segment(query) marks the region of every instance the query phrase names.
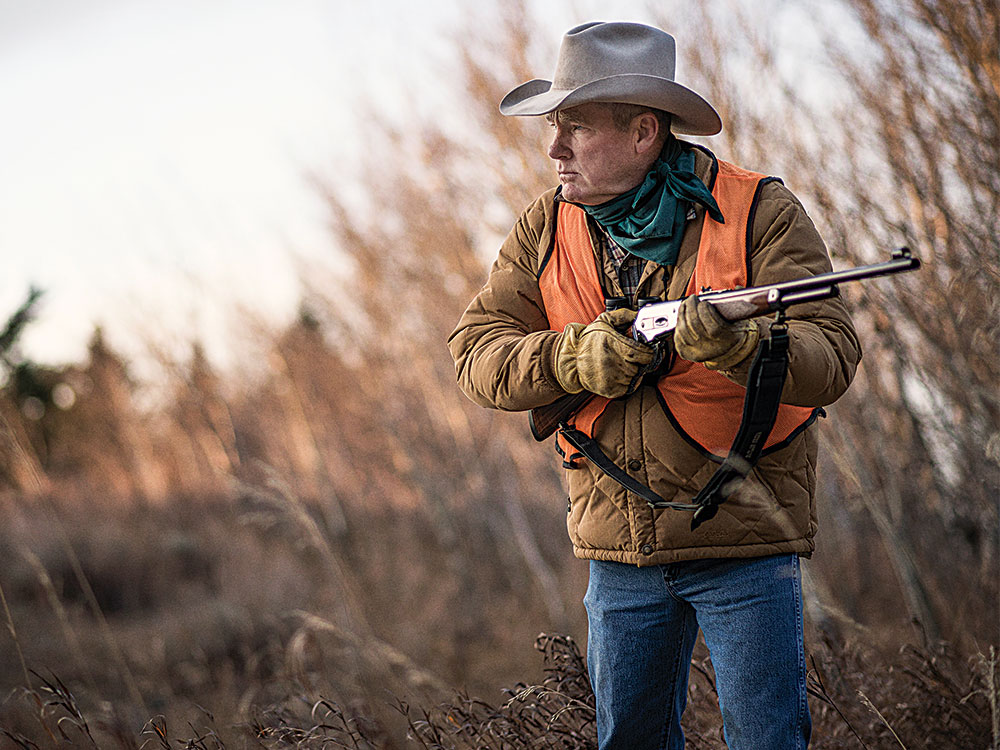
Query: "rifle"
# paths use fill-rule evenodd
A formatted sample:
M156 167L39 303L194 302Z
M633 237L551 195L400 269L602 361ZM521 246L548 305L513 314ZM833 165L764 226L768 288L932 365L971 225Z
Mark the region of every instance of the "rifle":
M782 313L792 305L832 298L839 295L838 284L915 270L921 266L920 260L913 256L907 247L893 251L890 261L815 275L800 279L768 285L723 291L704 291L697 297L712 304L724 319L731 322L762 316L772 312ZM636 340L652 343L672 333L676 327L679 308L683 299L650 303L640 308L630 333ZM554 433L595 395L589 392L584 391L561 397L551 404L533 409L530 415L531 431L536 440L543 441Z

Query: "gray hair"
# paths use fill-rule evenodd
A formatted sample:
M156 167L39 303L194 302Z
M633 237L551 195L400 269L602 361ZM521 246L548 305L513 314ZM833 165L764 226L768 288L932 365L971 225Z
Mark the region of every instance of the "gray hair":
M647 112L654 114L659 122L660 130L664 133L669 133L671 125L671 116L668 112L643 105L617 102L611 102L605 104L610 110L613 122L619 130L626 130L635 117Z

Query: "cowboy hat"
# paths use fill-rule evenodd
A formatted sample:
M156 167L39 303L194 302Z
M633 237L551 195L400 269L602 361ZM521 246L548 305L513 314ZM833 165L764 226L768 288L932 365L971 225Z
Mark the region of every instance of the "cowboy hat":
M514 88L500 102L501 114L518 116L539 115L590 102L618 102L643 105L672 114L672 130L678 134L713 135L721 131L721 121L715 109L699 95L674 81L675 65L675 42L673 37L658 29L643 24L623 22L592 22L575 27L566 33L562 40L553 81L534 79Z

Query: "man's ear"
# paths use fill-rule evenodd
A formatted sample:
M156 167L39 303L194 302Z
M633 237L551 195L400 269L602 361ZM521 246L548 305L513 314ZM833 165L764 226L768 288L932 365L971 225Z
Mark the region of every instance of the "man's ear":
M633 121L634 133L634 144L637 154L646 154L652 149L658 150L661 144L659 120L653 112L643 112Z

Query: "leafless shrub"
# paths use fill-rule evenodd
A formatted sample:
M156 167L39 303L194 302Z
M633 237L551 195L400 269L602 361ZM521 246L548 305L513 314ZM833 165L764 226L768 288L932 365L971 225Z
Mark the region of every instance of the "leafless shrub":
M536 641L535 648L545 654L545 680L539 685L519 685L510 691L510 699L496 707L482 700L463 695L432 710L408 711L412 734L421 747L439 749L518 747L523 748L594 748L596 743L594 699L584 663L573 640L565 636L542 634Z
M903 609L928 643L942 636L972 644L984 637L995 643L1000 557L1000 468L996 448L1000 440L1000 351L996 346L1000 293L1000 104L996 61L1000 56L1000 18L995 2L844 0L801 7L773 2L766 14L729 1L698 6L701 41L684 46L700 88L720 110L726 130L712 146L725 158L779 175L801 197L826 238L836 265L858 265L886 258L890 250L906 244L925 262L921 272L902 278L843 288L861 335L865 358L848 395L830 409L831 419L822 426L825 449L821 505L823 528L817 570L845 613L863 623L876 612ZM820 41L809 65L791 58L804 52L793 29L811 21ZM841 563L877 577L861 592L844 585L859 578L836 572ZM941 549L949 549L951 566L938 565ZM851 560L836 560L837 550L849 551ZM945 571L967 570L959 579Z
M995 716L990 710L1000 687L978 659L968 659L956 654L944 643L930 650L906 645L897 658L887 663L876 660L869 649L858 644L827 643L814 654L811 673L812 692L820 701L813 704L814 721L817 725L816 747L842 747L845 740L852 737L867 747L928 747L957 748L989 747L997 741L991 727Z
M253 718L248 726L264 747L327 748L348 748L352 750L375 750L379 748L392 748L396 746L376 722L359 711L359 705L348 710L324 698L312 700L300 696L285 703L264 709L255 709Z

